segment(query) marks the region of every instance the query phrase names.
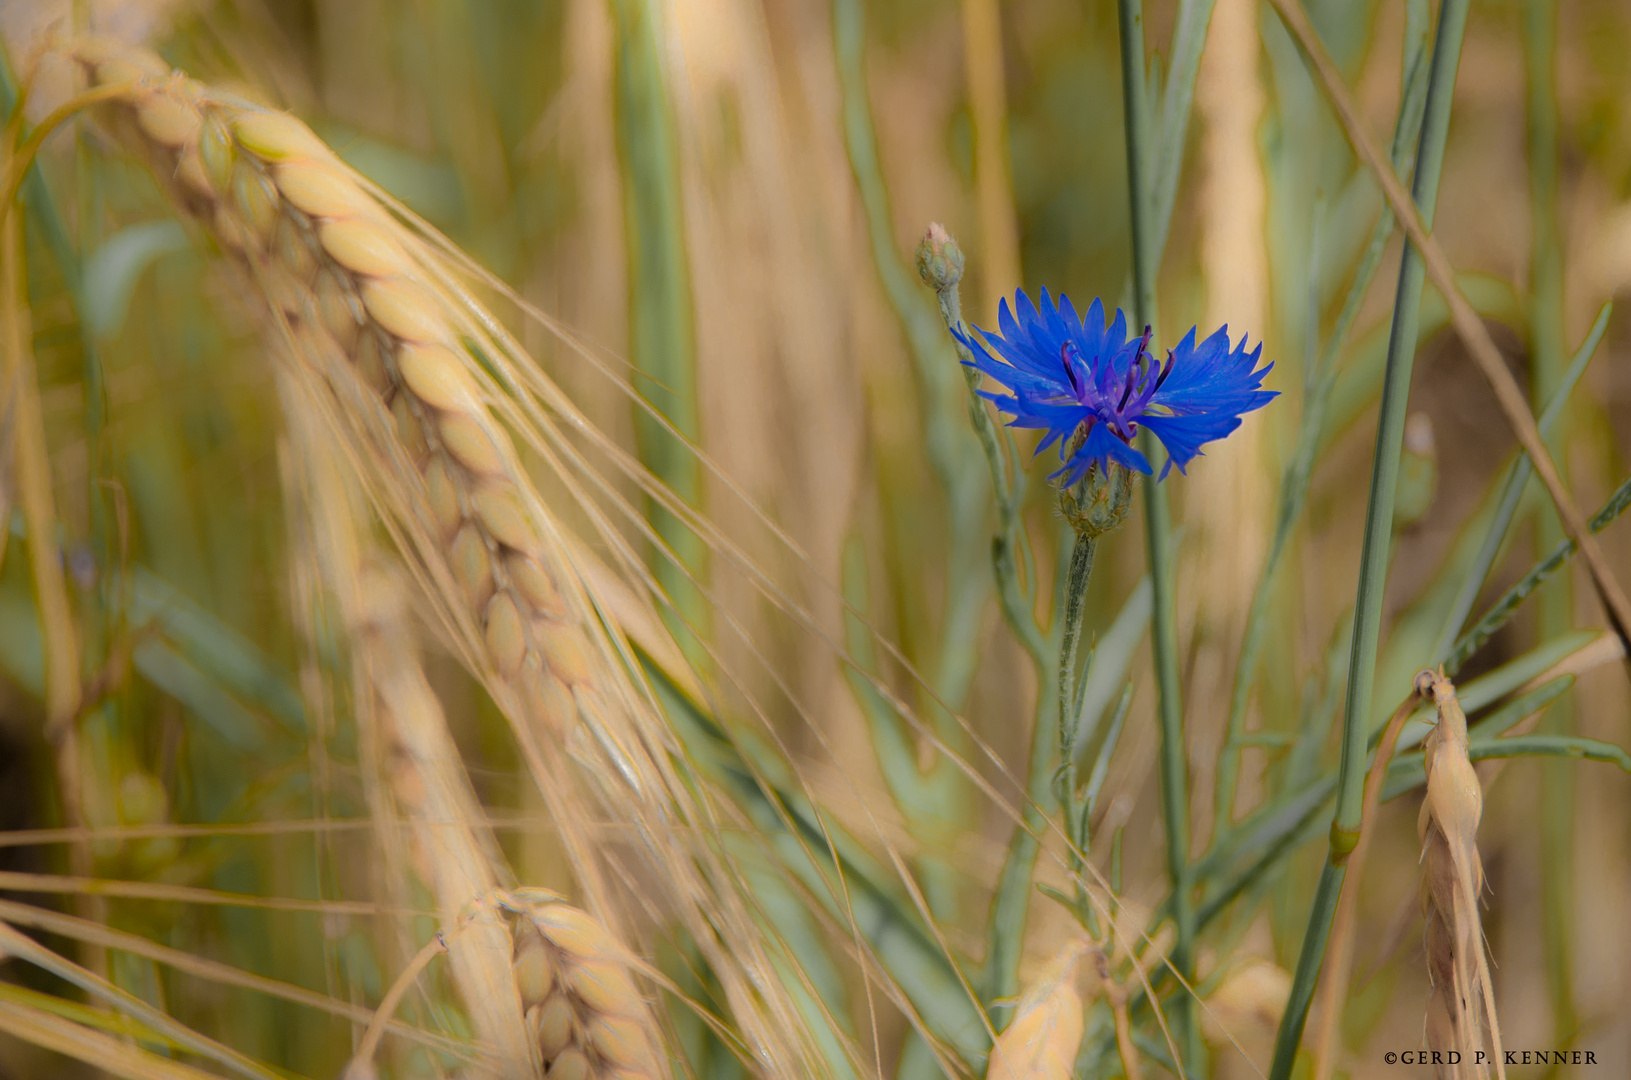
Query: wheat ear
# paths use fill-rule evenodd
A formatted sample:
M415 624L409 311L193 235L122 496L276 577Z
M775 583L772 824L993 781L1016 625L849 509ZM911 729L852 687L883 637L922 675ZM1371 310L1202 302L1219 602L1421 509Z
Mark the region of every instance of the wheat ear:
M117 132L147 158L176 201L246 265L306 355L342 358L349 375L370 392L377 415L362 422L392 426L420 490L411 509L431 545L445 552L491 668L547 727L563 736L578 720L574 693L589 687L597 664L589 638L563 602L561 554L534 525L540 511L522 475L512 440L484 402L484 392L461 357L461 313L432 270L415 257L416 241L312 131L294 118L205 90L149 53L89 40L72 51L94 85L132 84L124 103L109 105ZM335 386L346 400L357 387Z
M1430 1050L1459 1052L1460 1063L1435 1066L1440 1078L1485 1077L1483 1029L1487 1020L1498 1075L1505 1080L1500 1037L1479 911L1479 900L1484 882L1476 835L1482 811L1482 789L1469 757L1467 723L1451 682L1441 672L1423 671L1416 676L1416 692L1436 705L1438 720L1425 741L1426 794L1417 823L1422 846L1421 887L1425 925L1425 948L1432 987L1426 1018L1426 1034Z

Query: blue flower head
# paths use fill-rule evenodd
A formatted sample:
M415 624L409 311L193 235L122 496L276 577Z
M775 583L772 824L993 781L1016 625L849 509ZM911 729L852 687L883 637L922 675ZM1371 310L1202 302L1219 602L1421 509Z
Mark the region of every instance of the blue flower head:
M1243 414L1262 407L1277 394L1259 388L1272 365L1256 368L1262 346L1247 352L1245 338L1231 351L1225 326L1197 345L1193 328L1160 364L1148 351L1150 331L1130 340L1121 310L1107 327L1102 304L1096 298L1083 319L1063 294L1056 307L1044 287L1039 310L1022 290L1015 294L1016 321L1005 299L999 306L1000 336L978 329L952 331L976 358L971 365L1012 391L1007 394L980 392L1013 418L1009 426L1045 430L1038 452L1059 441L1062 467L1053 474L1068 489L1097 464L1102 475L1112 462L1146 475L1152 471L1147 458L1132 445L1140 425L1147 426L1166 449L1169 458L1160 478L1175 464L1182 473L1205 443L1225 437L1239 426Z

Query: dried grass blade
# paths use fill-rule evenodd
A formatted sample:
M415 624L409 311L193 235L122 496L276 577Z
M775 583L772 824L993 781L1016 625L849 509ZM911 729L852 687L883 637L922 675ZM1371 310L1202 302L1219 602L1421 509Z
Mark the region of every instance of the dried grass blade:
M13 956L33 964L106 1001L192 1053L214 1061L251 1080L280 1080L278 1074L226 1046L196 1032L173 1019L165 1013L89 971L57 955L5 923L0 922L0 955Z
M115 949L154 961L200 979L252 991L361 1024L367 1024L373 1014L369 1009L297 986L262 976L180 949L153 942L143 937L72 916L0 899L0 919L14 925L31 926L106 949ZM470 1047L465 1043L397 1021L390 1021L390 1032L462 1058L469 1055Z
M163 883L107 879L13 871L0 871L0 889L17 892L93 896L165 901L177 903L232 906L273 911L322 913L340 915L426 914L410 909L395 909L369 902L330 900L317 900L249 895L204 888Z
M0 998L0 1029L21 1040L79 1061L126 1080L218 1080L216 1075L133 1046L123 1039L20 1003Z
M1347 860L1348 868L1333 925L1319 1009L1321 1026L1315 1041L1314 1080L1329 1080L1335 1063L1337 1038L1354 960L1354 926L1357 914L1359 884L1369 851L1383 789L1401 730L1425 692L1418 675L1416 688L1395 711L1384 730L1372 764L1365 781L1359 837Z

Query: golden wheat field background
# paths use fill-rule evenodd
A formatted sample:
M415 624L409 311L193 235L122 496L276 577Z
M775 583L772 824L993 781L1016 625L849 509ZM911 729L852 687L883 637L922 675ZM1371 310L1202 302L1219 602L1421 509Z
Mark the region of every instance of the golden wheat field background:
M1631 6L1595 0L0 0L0 1078L1012 1078L1623 1077L1631 1066L1631 699L1626 658L1631 378ZM1061 489L1055 453L984 397L967 323L1012 336L998 302L1045 289L1150 323L1152 359L1221 327L1262 345L1273 400L1159 483L1105 465Z

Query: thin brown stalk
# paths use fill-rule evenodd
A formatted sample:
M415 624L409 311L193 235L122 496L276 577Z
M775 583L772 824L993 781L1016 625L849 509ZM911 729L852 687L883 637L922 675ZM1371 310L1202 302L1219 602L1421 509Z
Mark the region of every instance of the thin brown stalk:
M25 254L20 215L4 213L11 200L0 205L0 264L0 385L12 425L14 466L45 656L44 673L47 740L52 744L64 823L70 828L84 828L87 822L77 723L81 702L79 643L57 540L58 523L54 502L50 458L43 424L32 343ZM68 851L70 870L82 878L93 873L92 849L88 843L74 843ZM100 920L105 914L105 903L97 897L84 897L75 902L81 916ZM83 956L91 970L105 970L105 957L93 947ZM21 175L18 156L7 153L7 167ZM0 529L9 532L9 520L0 520Z
M439 930L404 968L381 1001L346 1071L346 1080L360 1080L377 1076L372 1061L387 1027L387 1022L394 1014L402 999L412 987L426 967L438 956L448 951L448 946L444 936Z
M4 376L14 417L17 480L46 655L45 694L49 732L58 737L59 753L66 753L73 737L67 728L78 711L80 698L79 651L63 566L56 541L57 527L49 459L40 407L32 343L22 237L18 217L8 216L0 233L4 247L3 297ZM63 799L70 815L80 815L79 799ZM74 783L64 773L64 784Z
M1101 951L1097 951L1095 960L1103 989L1112 1011L1117 1048L1126 1080L1141 1080L1142 1074L1137 1048L1133 1041L1125 989L1111 977L1107 956Z
M1333 925L1319 1004L1320 1028L1315 1044L1315 1080L1329 1080L1334 1067L1337 1037L1354 959L1353 933L1357 914L1359 884L1370 847L1384 782L1402 727L1421 700L1423 692L1418 675L1417 686L1392 715L1383 733L1374 761L1365 781L1359 837L1347 860L1348 867Z
M1339 118L1352 146L1376 178L1389 205L1423 259L1427 273L1448 304L1454 328L1495 393L1502 410L1553 501L1567 534L1576 543L1615 632L1631 647L1631 605L1582 515L1563 483L1526 400L1483 321L1456 283L1454 268L1421 219L1408 192L1364 127L1355 101L1340 72L1308 20L1298 0L1269 0L1305 53Z
M193 904L231 906L266 910L310 912L335 915L371 915L428 914L407 909L394 909L368 902L287 898L242 894L191 886L154 882L104 879L13 871L0 871L0 890L29 893L45 893L97 897L111 897Z
M0 997L0 1027L9 1035L127 1080L217 1080L217 1074L180 1063L132 1045L128 1039L102 1032L45 1011Z
M368 1009L314 991L246 971L184 950L156 943L138 935L113 929L87 920L8 900L0 900L0 920L19 926L28 926L106 949L114 949L154 961L201 980L244 989L364 1025L368 1023L373 1014ZM388 1022L390 1032L445 1053L460 1055L468 1053L468 1045L396 1020Z

